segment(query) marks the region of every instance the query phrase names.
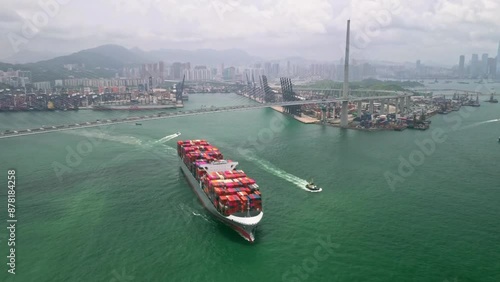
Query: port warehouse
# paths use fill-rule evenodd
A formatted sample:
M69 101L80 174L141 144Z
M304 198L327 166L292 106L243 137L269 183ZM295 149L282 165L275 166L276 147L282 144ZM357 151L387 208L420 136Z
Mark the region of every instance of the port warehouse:
M422 116L424 119L437 113L445 114L452 110L457 110L462 106L479 106L478 94L474 100L465 90L462 94L455 93L452 99L443 99L443 97L415 96L412 97L413 103L409 109L405 109L406 113L397 115L389 114L382 114L381 103L374 103L373 111L367 111L367 103L363 104L364 110L357 116L355 103L350 103L349 109L349 114L354 116L351 126L356 128L391 129L397 130L406 123L407 128L423 129L427 129L430 121L422 122ZM25 131L32 133L31 131L43 131L45 132L56 131L51 129L65 130L69 128L74 128L93 127L90 125L99 125L99 120L80 124L61 125L23 130L14 131L8 130L1 133L2 137L14 133L16 134ZM125 119L119 119L107 120L108 123L124 123L139 119L150 120L170 116L181 116L197 114L203 114L196 111L186 111L185 113L181 112L159 113L153 116L133 117ZM332 112L328 111L325 112L322 108L322 102L310 105L303 105L303 112L321 120L323 115L327 118L332 118ZM212 109L203 109L199 112L219 112L218 108ZM234 109L226 109L225 107L220 109L220 111L230 111ZM490 102L494 103L498 100L490 98ZM232 108L246 108L242 106L240 107L229 107ZM308 97L308 101L312 97Z
M187 140L177 142L177 150L179 155L192 174L197 180L202 182L204 192L210 199L219 212L226 216L237 213L252 212L258 212L262 210L262 202L261 193L255 181L247 176L244 171L240 170L207 173L202 167L208 163L224 160L223 156L219 149L211 145L205 140Z
M71 110L98 104L101 103L107 103L116 105L137 104L141 105L158 104L169 104L176 103L175 94L165 89L157 89L158 91L150 93L112 93L80 95L79 93L55 95L42 93L40 94L8 94L0 93L0 111L15 111L38 110Z
M387 100L386 103L372 102L349 103L348 107L349 123L349 128L357 129L378 130L395 130L400 131L406 129L412 129L425 130L429 128L431 121L427 119L437 114L447 114L453 111L458 111L463 106L479 107L479 93L470 94L466 91L462 91L452 90L456 93L450 94L445 91L437 94L427 93L423 96L419 95L410 96L411 102L407 105L396 107L396 103L391 103ZM316 104L302 105L300 116L306 116L306 118L312 120L305 123L316 123L329 124L337 127L340 123L341 108L339 104L331 103L320 103ZM323 96L321 95L315 95L310 92L300 98L307 100ZM497 100L491 96L486 102L497 103Z

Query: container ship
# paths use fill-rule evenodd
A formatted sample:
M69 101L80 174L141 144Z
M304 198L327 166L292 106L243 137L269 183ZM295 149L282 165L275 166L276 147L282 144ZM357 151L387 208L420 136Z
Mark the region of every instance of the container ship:
M258 186L254 180L250 178L241 170L236 170L237 162L224 159L220 151L205 140L187 140L177 142L177 150L180 160L180 166L188 181L193 190L205 208L216 218L232 228L236 231L249 242L254 242L255 238L255 230L263 216L261 193Z

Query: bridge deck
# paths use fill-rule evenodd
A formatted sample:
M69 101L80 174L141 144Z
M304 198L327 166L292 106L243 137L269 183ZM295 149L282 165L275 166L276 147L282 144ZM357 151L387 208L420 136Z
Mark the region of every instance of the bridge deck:
M183 111L142 116L138 117L132 117L117 119L111 119L99 120L88 122L84 122L72 124L48 126L38 128L15 130L11 130L0 132L0 139L7 138L63 131L103 126L116 124L131 123L142 121L163 119L177 117L201 115L205 114L236 111L256 109L271 107L313 104L330 103L336 102L336 104L345 100L340 99L324 99L320 100L312 100L285 102L259 104L222 107L218 107L205 109L201 109L189 111ZM404 94L396 96L394 95L389 96L369 97L349 98L347 101L351 102L384 99L391 99L409 96L412 94Z

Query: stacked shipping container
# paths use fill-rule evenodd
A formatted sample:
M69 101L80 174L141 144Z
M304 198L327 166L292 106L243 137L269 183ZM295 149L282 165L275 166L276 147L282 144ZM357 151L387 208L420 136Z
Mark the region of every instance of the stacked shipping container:
M226 216L236 213L241 213L253 211L262 211L262 201L261 194L255 181L247 176L242 170L224 171L213 172L208 175L202 166L215 161L222 160L223 156L217 148L212 146L205 140L187 140L187 141L177 141L177 148L178 154L196 179L202 182L203 189L209 198L220 213Z
M202 165L214 161L223 159L222 155L218 149L212 146L205 140L189 140L185 141L177 141L177 148L178 154L183 160L183 161L195 178L198 180L204 175L205 171L199 168Z

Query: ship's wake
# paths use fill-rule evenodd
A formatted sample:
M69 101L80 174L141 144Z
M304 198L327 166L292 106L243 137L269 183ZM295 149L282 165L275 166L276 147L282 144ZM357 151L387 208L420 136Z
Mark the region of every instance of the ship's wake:
M99 140L103 140L116 142L124 144L135 145L141 145L142 143L143 142L139 139L135 137L129 136L111 135L107 133L97 130L88 131L86 130L76 130L74 131L67 131L64 133L75 135L86 137L90 139Z
M168 135L159 139L159 140L147 142L148 143L143 144L144 149L154 149L160 147L164 148L166 153L173 155L177 155L177 149L173 147L167 145L166 142L176 138L176 137L180 136L180 133L176 133L174 134Z
M159 143L164 143L173 139L176 138L182 134L179 132L177 132L177 133L169 135L166 136L154 142Z
M97 130L78 130L74 131L68 131L64 133L75 135L82 136L92 140L104 140L124 144L136 146L136 149L149 151L153 153L157 153L158 149L170 155L177 155L177 150L173 147L169 146L165 143L181 135L179 133L171 134L161 138L158 140L142 140L136 137L123 135L113 135Z
M496 122L499 122L500 120L500 119L493 119L491 120L479 122L469 125L465 126L459 129L462 130L472 128L485 124Z
M302 179L281 169L277 167L271 163L265 160L260 159L246 155L245 158L253 162L258 164L272 174L289 182L306 191L310 190L305 187L307 183L308 184L307 180Z

